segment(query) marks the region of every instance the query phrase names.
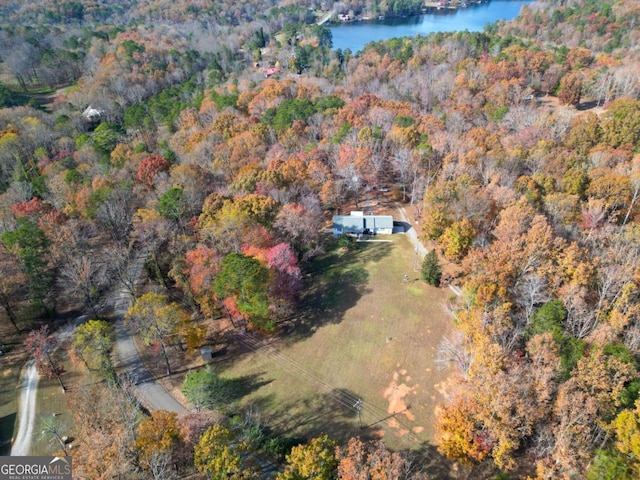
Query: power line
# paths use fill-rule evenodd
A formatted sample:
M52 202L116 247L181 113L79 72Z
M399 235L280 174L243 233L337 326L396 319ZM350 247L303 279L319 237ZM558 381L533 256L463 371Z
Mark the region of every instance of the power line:
M254 338L250 333L244 333L234 332L237 339L250 350L263 353L284 365L290 367L295 370L308 380L312 381L328 392L332 400L348 409L353 410L358 413L360 424L362 412L375 419L379 419L368 425L371 426L383 422L388 422L392 420L406 430L406 436L397 436L403 440L408 437L411 438L413 444L420 445L424 443L424 440L414 433L410 427L397 417L398 414L404 412L395 412L390 415L390 412L370 403L364 401L360 398L334 386L326 382L308 370L290 357L271 345L260 342Z

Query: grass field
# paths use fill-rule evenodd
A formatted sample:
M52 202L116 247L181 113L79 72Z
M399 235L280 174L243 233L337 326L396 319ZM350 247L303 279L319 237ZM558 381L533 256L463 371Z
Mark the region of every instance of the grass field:
M21 368L26 360L26 356L22 351L20 346L6 340L11 336L11 341L16 341L18 335L3 333L4 344L3 349L4 353L0 360L0 456L4 456L9 455L11 448L11 441L16 427L17 411L18 406L17 399L19 392Z
M446 374L434 368L435 349L450 323L445 307L450 295L450 291L427 286L414 271L414 251L404 235L388 236L392 243L358 243L350 252L333 248L325 255L313 262L302 301L302 312L292 328L278 340L263 339L259 344L248 337L240 337L250 351L216 363L224 377L254 378L255 388L243 398L242 403L256 405L264 421L280 435L307 438L324 432L341 441L356 435L368 438L383 438L390 448L416 448L432 440L434 406L439 402ZM360 400L360 418L354 405ZM402 280L406 273L409 281Z

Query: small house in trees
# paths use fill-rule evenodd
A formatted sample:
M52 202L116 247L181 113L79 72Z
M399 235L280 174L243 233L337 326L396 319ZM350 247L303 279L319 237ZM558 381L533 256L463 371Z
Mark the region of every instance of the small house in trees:
M266 78L268 78L277 73L280 72L280 68L276 66L272 67L269 67L264 70L264 74Z
M333 217L333 232L334 236L339 236L343 234L349 234L353 235L368 234L374 235L379 234L393 234L393 217L390 215L376 215L370 214L366 215L361 211L353 211L348 215L337 215Z
M97 109L90 105L83 111L82 115L87 121L94 122L99 122L103 113L103 111Z

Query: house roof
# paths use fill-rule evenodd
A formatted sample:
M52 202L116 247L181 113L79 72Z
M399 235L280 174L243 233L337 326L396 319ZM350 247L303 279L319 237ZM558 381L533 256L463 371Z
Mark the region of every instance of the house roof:
M359 216L343 215L338 215L333 217L333 224L334 228L338 228L346 230L364 230L364 217Z
M82 115L86 118L89 119L95 119L100 117L102 113L102 111L95 108L90 105L83 111Z
M365 217L365 223L366 227L371 229L375 228L380 229L393 229L393 217L389 215L371 215Z
M362 231L366 228L371 230L378 229L393 229L393 217L390 215L359 215L357 211L355 216L352 211L352 215L337 215L333 217L333 227L344 230Z

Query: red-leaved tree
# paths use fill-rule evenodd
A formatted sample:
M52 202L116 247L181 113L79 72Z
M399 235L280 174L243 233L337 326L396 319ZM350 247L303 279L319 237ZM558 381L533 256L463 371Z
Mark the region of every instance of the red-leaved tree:
M62 366L56 362L52 355L53 351L57 344L57 339L49 335L48 326L44 325L38 330L32 330L24 342L25 347L33 356L38 373L49 379L56 378L64 392L66 392L66 388L62 381L61 376L64 370Z

